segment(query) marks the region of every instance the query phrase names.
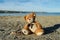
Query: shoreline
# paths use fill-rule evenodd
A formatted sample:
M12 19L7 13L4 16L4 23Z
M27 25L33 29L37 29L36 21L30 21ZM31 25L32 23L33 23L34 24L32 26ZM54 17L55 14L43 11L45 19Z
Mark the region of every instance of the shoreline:
M28 14L30 13L0 13L0 16L23 16ZM36 13L37 16L60 16L60 13Z

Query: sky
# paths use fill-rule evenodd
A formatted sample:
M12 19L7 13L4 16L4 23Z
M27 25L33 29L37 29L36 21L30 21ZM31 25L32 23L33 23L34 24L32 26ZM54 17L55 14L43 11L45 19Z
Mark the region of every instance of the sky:
M10 10L23 11L30 11L43 12L60 12L60 0L0 0L0 10Z

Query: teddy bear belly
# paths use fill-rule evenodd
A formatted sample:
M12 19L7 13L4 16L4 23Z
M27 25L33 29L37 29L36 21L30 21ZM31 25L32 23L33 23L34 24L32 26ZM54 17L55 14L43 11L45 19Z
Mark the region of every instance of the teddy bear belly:
M35 32L37 28L36 25L32 25L34 26L30 26L29 29L33 32Z

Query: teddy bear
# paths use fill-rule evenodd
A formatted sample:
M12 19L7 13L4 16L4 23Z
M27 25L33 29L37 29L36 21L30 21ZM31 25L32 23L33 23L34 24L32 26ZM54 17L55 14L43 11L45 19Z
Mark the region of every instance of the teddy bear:
M37 15L33 12L29 14L28 13L25 17L24 15L24 18L27 23L23 28L22 31L23 34L28 35L32 33L36 34L38 36L43 34L44 32L44 31L41 24L35 20L36 16Z

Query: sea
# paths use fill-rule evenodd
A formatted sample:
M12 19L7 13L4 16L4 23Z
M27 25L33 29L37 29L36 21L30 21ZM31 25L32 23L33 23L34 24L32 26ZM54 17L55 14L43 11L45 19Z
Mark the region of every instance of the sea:
M0 16L23 16L28 14L30 13L0 13ZM60 13L56 12L57 13L36 13L37 16L60 16Z

